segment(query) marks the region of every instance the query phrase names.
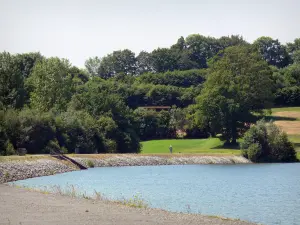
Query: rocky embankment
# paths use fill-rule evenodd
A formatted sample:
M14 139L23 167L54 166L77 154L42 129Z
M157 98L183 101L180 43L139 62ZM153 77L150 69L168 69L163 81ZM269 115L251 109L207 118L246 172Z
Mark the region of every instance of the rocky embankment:
M252 163L244 157L238 156L222 156L224 157L218 156L177 156L175 157L157 156L129 155L117 155L112 157L100 158L84 158L74 157L73 159L87 167L92 164L96 167L124 166L144 166L167 165L177 165L210 164L237 164Z
M2 183L19 180L35 177L42 176L47 176L59 173L62 173L76 170L76 168L71 165L66 164L55 159L39 159L35 160L29 160L0 162L0 183Z
M240 164L251 163L250 161L240 156L178 156L174 157L158 156L129 155L109 155L111 156L99 157L71 157L76 161L87 167L97 167L120 166L136 166L159 165L176 165L199 164ZM41 176L45 176L78 170L72 163L63 161L56 159L47 158L47 159L28 160L24 160L0 162L0 183L2 183L19 180Z

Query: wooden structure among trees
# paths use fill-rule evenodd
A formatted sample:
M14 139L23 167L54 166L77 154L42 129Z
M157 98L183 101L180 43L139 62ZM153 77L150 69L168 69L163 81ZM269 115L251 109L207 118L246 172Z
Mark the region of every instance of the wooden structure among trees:
M169 110L172 108L169 106L146 106L142 107L138 107L141 108L149 110L161 111L164 110Z

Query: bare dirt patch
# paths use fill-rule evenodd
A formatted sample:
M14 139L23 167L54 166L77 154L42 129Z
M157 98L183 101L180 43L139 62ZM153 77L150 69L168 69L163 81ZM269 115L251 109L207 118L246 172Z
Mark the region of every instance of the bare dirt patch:
M300 134L300 121L275 121L274 123L283 129L283 131L284 131L289 135L291 135Z
M292 118L299 119L300 121L300 112L290 111L281 111L283 112L277 112L272 114L275 116L290 118Z
M300 134L300 121L295 121L281 120L277 120L279 121L275 121L275 124L282 128L287 134L291 135ZM280 112L277 112L272 115L284 118L294 118L298 120L300 120L300 112L292 111L284 111Z

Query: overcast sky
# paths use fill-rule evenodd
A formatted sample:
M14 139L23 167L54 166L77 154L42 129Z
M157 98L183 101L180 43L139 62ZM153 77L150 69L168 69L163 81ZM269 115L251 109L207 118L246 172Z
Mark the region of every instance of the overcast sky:
M19 53L37 51L48 57L53 56L67 58L76 66L83 67L85 61L88 57L95 56L101 57L115 50L127 48L137 53L142 50L150 51L158 47L168 47L175 42L181 36L197 33L217 37L240 33L248 41L252 41L261 36L270 36L278 39L283 43L291 41L300 36L300 0L144 0L21 0L0 0L0 51L8 51L12 53Z

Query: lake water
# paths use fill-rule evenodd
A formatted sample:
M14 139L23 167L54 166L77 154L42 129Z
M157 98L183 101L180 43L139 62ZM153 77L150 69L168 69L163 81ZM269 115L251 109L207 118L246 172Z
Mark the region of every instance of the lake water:
M124 167L117 167L95 168L82 171L78 171L44 177L35 178L14 182L19 185L44 188L44 186L59 185L63 187L70 185L74 185L78 190L86 192L87 195L93 195L95 190L102 193L106 197L110 199L128 199L136 195L148 202L151 207L160 208L172 211L198 213L210 215L216 215L233 218L237 218L248 221L269 225L300 225L300 163L296 164L272 164L226 165L196 165L162 166Z

